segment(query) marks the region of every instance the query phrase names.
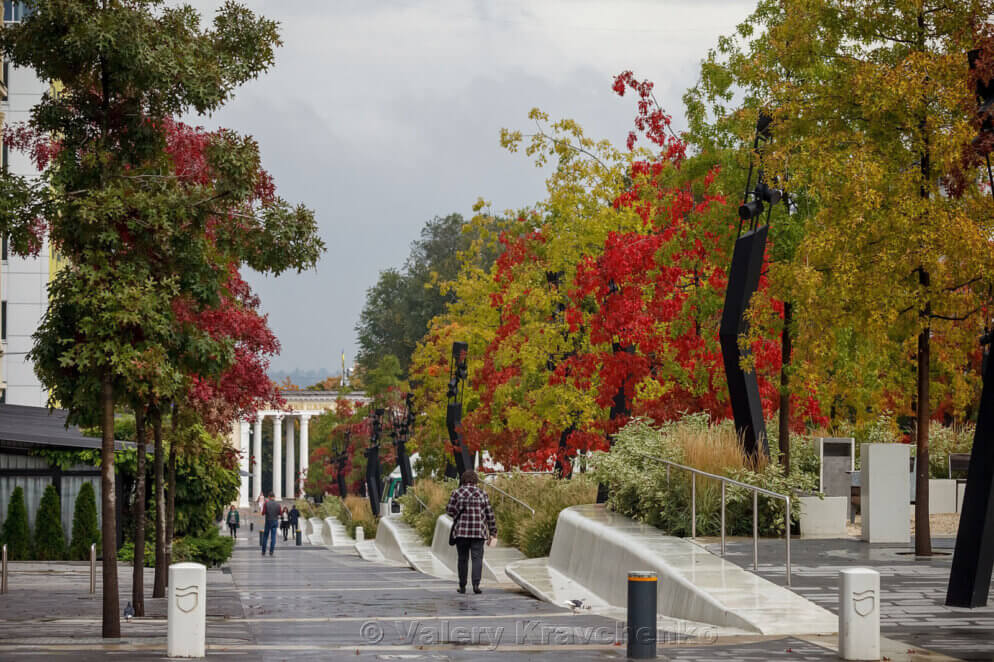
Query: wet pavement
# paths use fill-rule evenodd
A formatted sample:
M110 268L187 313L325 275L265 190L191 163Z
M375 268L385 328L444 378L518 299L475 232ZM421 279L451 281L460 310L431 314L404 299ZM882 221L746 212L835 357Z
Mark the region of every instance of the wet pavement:
M485 585L482 595L457 595L453 580L440 580L408 569L369 563L350 553L280 541L274 557L260 555L257 532L244 531L228 567L208 572L208 659L228 661L327 660L377 660L454 661L494 659L595 661L625 659L623 622L538 601L512 585ZM948 559L934 562L899 556L896 551L845 541L796 541L793 548L794 590L835 611L837 570L854 565L872 565L881 570L884 596L883 635L906 643L890 645L888 659L949 659L921 653L917 645L938 649L964 659L993 659L991 610L958 614L940 606L937 595L948 573ZM0 597L0 660L164 660L166 627L163 600L147 600L149 617L122 624L122 641L111 644L99 639L100 594L88 595L88 567L36 564L13 567L10 593ZM701 637L691 644L685 632L660 633L659 659L748 661L771 660L835 660L833 637L741 637L717 640ZM783 583L783 563L776 540L760 545L760 573L776 583ZM731 541L728 548L729 560L751 565L751 543ZM129 594L130 569L121 565L122 597Z

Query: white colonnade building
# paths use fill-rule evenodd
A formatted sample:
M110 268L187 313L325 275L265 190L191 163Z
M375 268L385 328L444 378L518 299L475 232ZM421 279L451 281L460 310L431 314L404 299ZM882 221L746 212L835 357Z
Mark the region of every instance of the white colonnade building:
M334 408L337 399L345 399L362 404L368 401L364 393L341 393L334 391L285 391L286 409L260 410L246 420L237 421L232 432L232 444L240 453L240 476L239 507L250 507L260 494L264 474L271 479L271 490L277 500L290 499L302 494L309 461L309 425L311 418ZM263 425L272 427L272 443L271 463L263 464Z

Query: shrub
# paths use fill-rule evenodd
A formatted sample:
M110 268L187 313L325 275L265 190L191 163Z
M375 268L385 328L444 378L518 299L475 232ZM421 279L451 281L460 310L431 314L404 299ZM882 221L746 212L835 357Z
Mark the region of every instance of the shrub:
M97 518L96 501L92 483L84 481L76 498L74 509L72 536L69 551L69 558L73 560L89 560L90 547L94 542L99 549L101 542L101 534L97 524Z
M813 489L817 478L807 473L794 473L785 478L780 466L761 457L755 465L743 452L730 420L713 425L707 416L697 414L653 429L645 420L634 421L618 433L612 452L595 454L594 477L609 487L609 507L618 512L660 528L672 535L690 536L691 477L688 472L672 468L667 476L666 466L644 456L658 457L787 495ZM698 477L696 493L697 535L720 535L720 482ZM726 496L726 532L731 535L750 535L752 531L752 490L728 485ZM762 536L782 536L786 523L783 500L760 497L759 502L759 531ZM791 520L798 516L799 502L792 502Z
M301 519L306 519L317 516L317 510L313 504L304 499L296 499L294 504L300 514Z
M124 544L118 552L118 560L123 563L129 563L133 564L134 560L134 542L132 541ZM145 544L144 567L154 567L155 562L154 555L154 542L146 540Z
M0 544L8 545L8 558L12 560L25 560L31 558L32 544L27 512L22 488L19 486L14 488L9 503L7 517L0 531Z
M570 480L560 480L551 475L521 474L501 475L494 480L493 486L535 509L534 514L500 492L485 487L493 505L498 525L498 535L505 543L518 548L528 557L546 556L550 552L558 516L563 509L572 506L592 503L596 501L597 484L589 474L576 473Z
M456 480L450 480L440 483L430 479L419 479L399 500L403 506L402 517L405 522L416 530L422 541L427 545L431 545L437 519L440 515L444 514L452 491L458 486Z
M929 431L929 461L931 478L949 478L948 454L953 453L970 453L974 443L975 425L942 426L932 421ZM912 446L912 453L916 450Z
M219 566L226 562L231 556L234 546L234 539L226 536L221 536L216 528L207 531L203 536L179 538L173 541L172 550L172 562L193 562L200 563L209 568Z
M374 539L376 534L377 520L372 513L368 498L355 495L349 495L345 498L344 503L348 511L343 522L350 536L354 538L356 528L361 525L364 530L365 539ZM351 512L351 518L347 515Z
M36 518L35 537L35 555L38 560L62 560L66 558L66 542L61 519L61 503L60 498L53 485L48 485L44 492Z

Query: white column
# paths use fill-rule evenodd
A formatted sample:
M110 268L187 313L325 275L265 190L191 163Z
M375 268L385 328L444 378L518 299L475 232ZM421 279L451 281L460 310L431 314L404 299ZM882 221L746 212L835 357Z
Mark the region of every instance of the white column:
M295 481L294 476L294 420L292 416L287 418L287 424L285 430L286 452L285 465L286 463L287 497L295 497L294 490Z
M252 469L254 494L250 495L252 499L257 499L262 490L262 468L261 464L262 456L262 425L263 415L257 415L254 422L254 436L252 446L252 455L254 462Z
M247 508L249 505L249 457L250 453L249 442L249 429L250 423L245 420L239 421L240 443L239 449L240 453L239 467L240 471L239 508Z
M310 414L300 414L300 420L299 467L300 474L299 485L299 490L302 498L304 494L304 481L306 477L309 461L308 438L308 429Z
M281 474L282 456L282 414L276 414L273 418L273 465L272 478L274 498L278 501L282 499L282 478Z

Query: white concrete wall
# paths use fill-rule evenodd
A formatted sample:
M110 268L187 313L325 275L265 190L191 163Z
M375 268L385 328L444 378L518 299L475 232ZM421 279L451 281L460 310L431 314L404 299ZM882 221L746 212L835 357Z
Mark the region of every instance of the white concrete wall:
M46 238L38 258L24 258L11 255L0 266L0 300L7 301L7 339L0 371L7 383L6 403L33 406L46 406L48 394L41 386L26 355L33 343L31 338L47 308L47 286L49 278L49 246ZM10 66L8 82L8 100L2 107L7 126L23 123L29 119L30 110L40 99L49 86L37 78L32 70ZM11 173L23 176L36 176L38 172L28 155L8 149L8 166Z

